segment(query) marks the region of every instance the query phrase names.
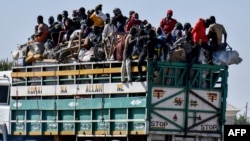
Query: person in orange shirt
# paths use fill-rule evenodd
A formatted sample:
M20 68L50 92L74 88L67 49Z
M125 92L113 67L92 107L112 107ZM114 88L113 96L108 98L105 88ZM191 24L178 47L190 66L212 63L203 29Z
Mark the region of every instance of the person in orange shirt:
M39 15L37 18L38 28L36 33L32 35L32 37L34 40L29 41L28 44L29 51L25 60L26 63L30 63L35 60L43 58L42 57L42 55L45 48L44 49L44 44L47 40L48 35L49 31L49 29L48 25L43 22L43 16Z
M197 22L195 24L193 28L189 27L191 28L191 34L194 45L191 52L188 54L187 63L187 79L188 81L191 80L191 71L193 64L198 62L200 56L201 48L205 49L210 51L211 50L209 45L208 44L208 38L206 34L206 28L208 28L210 24L210 20L208 19L204 20L206 19L199 18Z
M38 29L37 33L36 33L32 35L34 37L35 41L35 42L39 42L44 43L46 41L48 34L49 30L48 25L43 22L43 16L39 15L37 18L38 25Z
M210 52L211 52L211 49L209 45L208 44L208 36L206 34L206 28L208 28L210 24L210 20L208 19L205 20L205 19L200 18L196 23L193 28L191 32L193 41L194 43L194 47L191 53L194 58L194 62L197 62L200 55L201 48L202 48Z

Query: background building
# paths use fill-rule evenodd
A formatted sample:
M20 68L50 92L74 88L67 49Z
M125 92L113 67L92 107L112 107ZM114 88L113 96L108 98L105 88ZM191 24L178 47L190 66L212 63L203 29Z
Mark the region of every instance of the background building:
M234 124L234 120L237 114L240 110L238 109L234 106L229 103L227 103L226 114L226 123L224 124Z

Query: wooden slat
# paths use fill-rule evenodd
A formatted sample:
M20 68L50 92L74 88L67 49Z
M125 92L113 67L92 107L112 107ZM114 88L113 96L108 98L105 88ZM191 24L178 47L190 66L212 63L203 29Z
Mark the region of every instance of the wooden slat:
M60 135L74 135L76 134L72 131L62 131L61 130Z
M142 131L130 131L129 134L134 135L145 135L146 134L145 131L141 130Z
M91 135L93 134L89 131L78 131L77 134L80 135Z
M26 135L26 133L21 131L14 131L14 133L12 134L17 135Z
M93 132L95 133L93 134L98 135L105 135L103 134L109 135L109 132L105 130L98 130Z
M90 69L72 70L53 71L33 72L12 72L11 75L13 78L24 77L41 77L56 76L60 76L77 75L81 75L96 74L113 73L121 73L121 69L120 67L117 67L113 68L102 68ZM131 67L131 71L134 72L138 72L138 68L135 66L133 67ZM143 67L143 71L146 71L146 67L144 65Z
M32 135L42 135L42 133L38 131L31 131L27 134Z
M112 135L127 135L127 131L112 131Z
M46 131L45 130L44 135L58 135L57 131Z

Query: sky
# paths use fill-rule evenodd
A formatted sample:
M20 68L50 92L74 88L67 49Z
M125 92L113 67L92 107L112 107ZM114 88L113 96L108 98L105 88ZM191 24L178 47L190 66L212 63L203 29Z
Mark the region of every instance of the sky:
M202 0L41 0L1 0L0 5L0 37L1 43L0 60L5 59L12 60L11 53L18 45L27 42L27 40L34 32L34 27L37 23L36 19L38 15L42 15L44 18L44 22L47 23L49 16L53 16L56 18L57 14L62 13L63 10L67 10L70 16L73 10L83 7L87 10L94 9L97 4L103 4L103 13L109 13L113 16L112 10L117 7L122 10L123 15L128 16L130 10L137 11L141 20L147 19L153 26L158 27L161 19L165 16L168 9L173 9L173 17L179 22L183 24L189 22L192 26L200 18L208 18L213 14L216 18L216 22L224 25L228 34L227 43L235 50L237 50L243 60L239 65L234 64L229 66L228 89L228 94L227 101L240 110L239 114L244 114L247 110L249 118L250 112L249 108L246 108L247 102L250 108L250 92L248 90L250 87L250 68L250 54L249 56L250 50L249 44L250 38L249 34L250 32L250 7L249 9L250 1L248 0L233 1L225 0L208 0L210 1Z

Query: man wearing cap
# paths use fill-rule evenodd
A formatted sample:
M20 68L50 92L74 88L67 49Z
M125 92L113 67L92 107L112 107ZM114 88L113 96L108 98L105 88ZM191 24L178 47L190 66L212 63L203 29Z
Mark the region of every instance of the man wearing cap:
M160 26L168 37L169 33L171 33L174 28L176 23L177 23L177 20L173 18L172 19L173 11L169 9L168 11L167 9L167 13L166 17L163 18L160 23Z

